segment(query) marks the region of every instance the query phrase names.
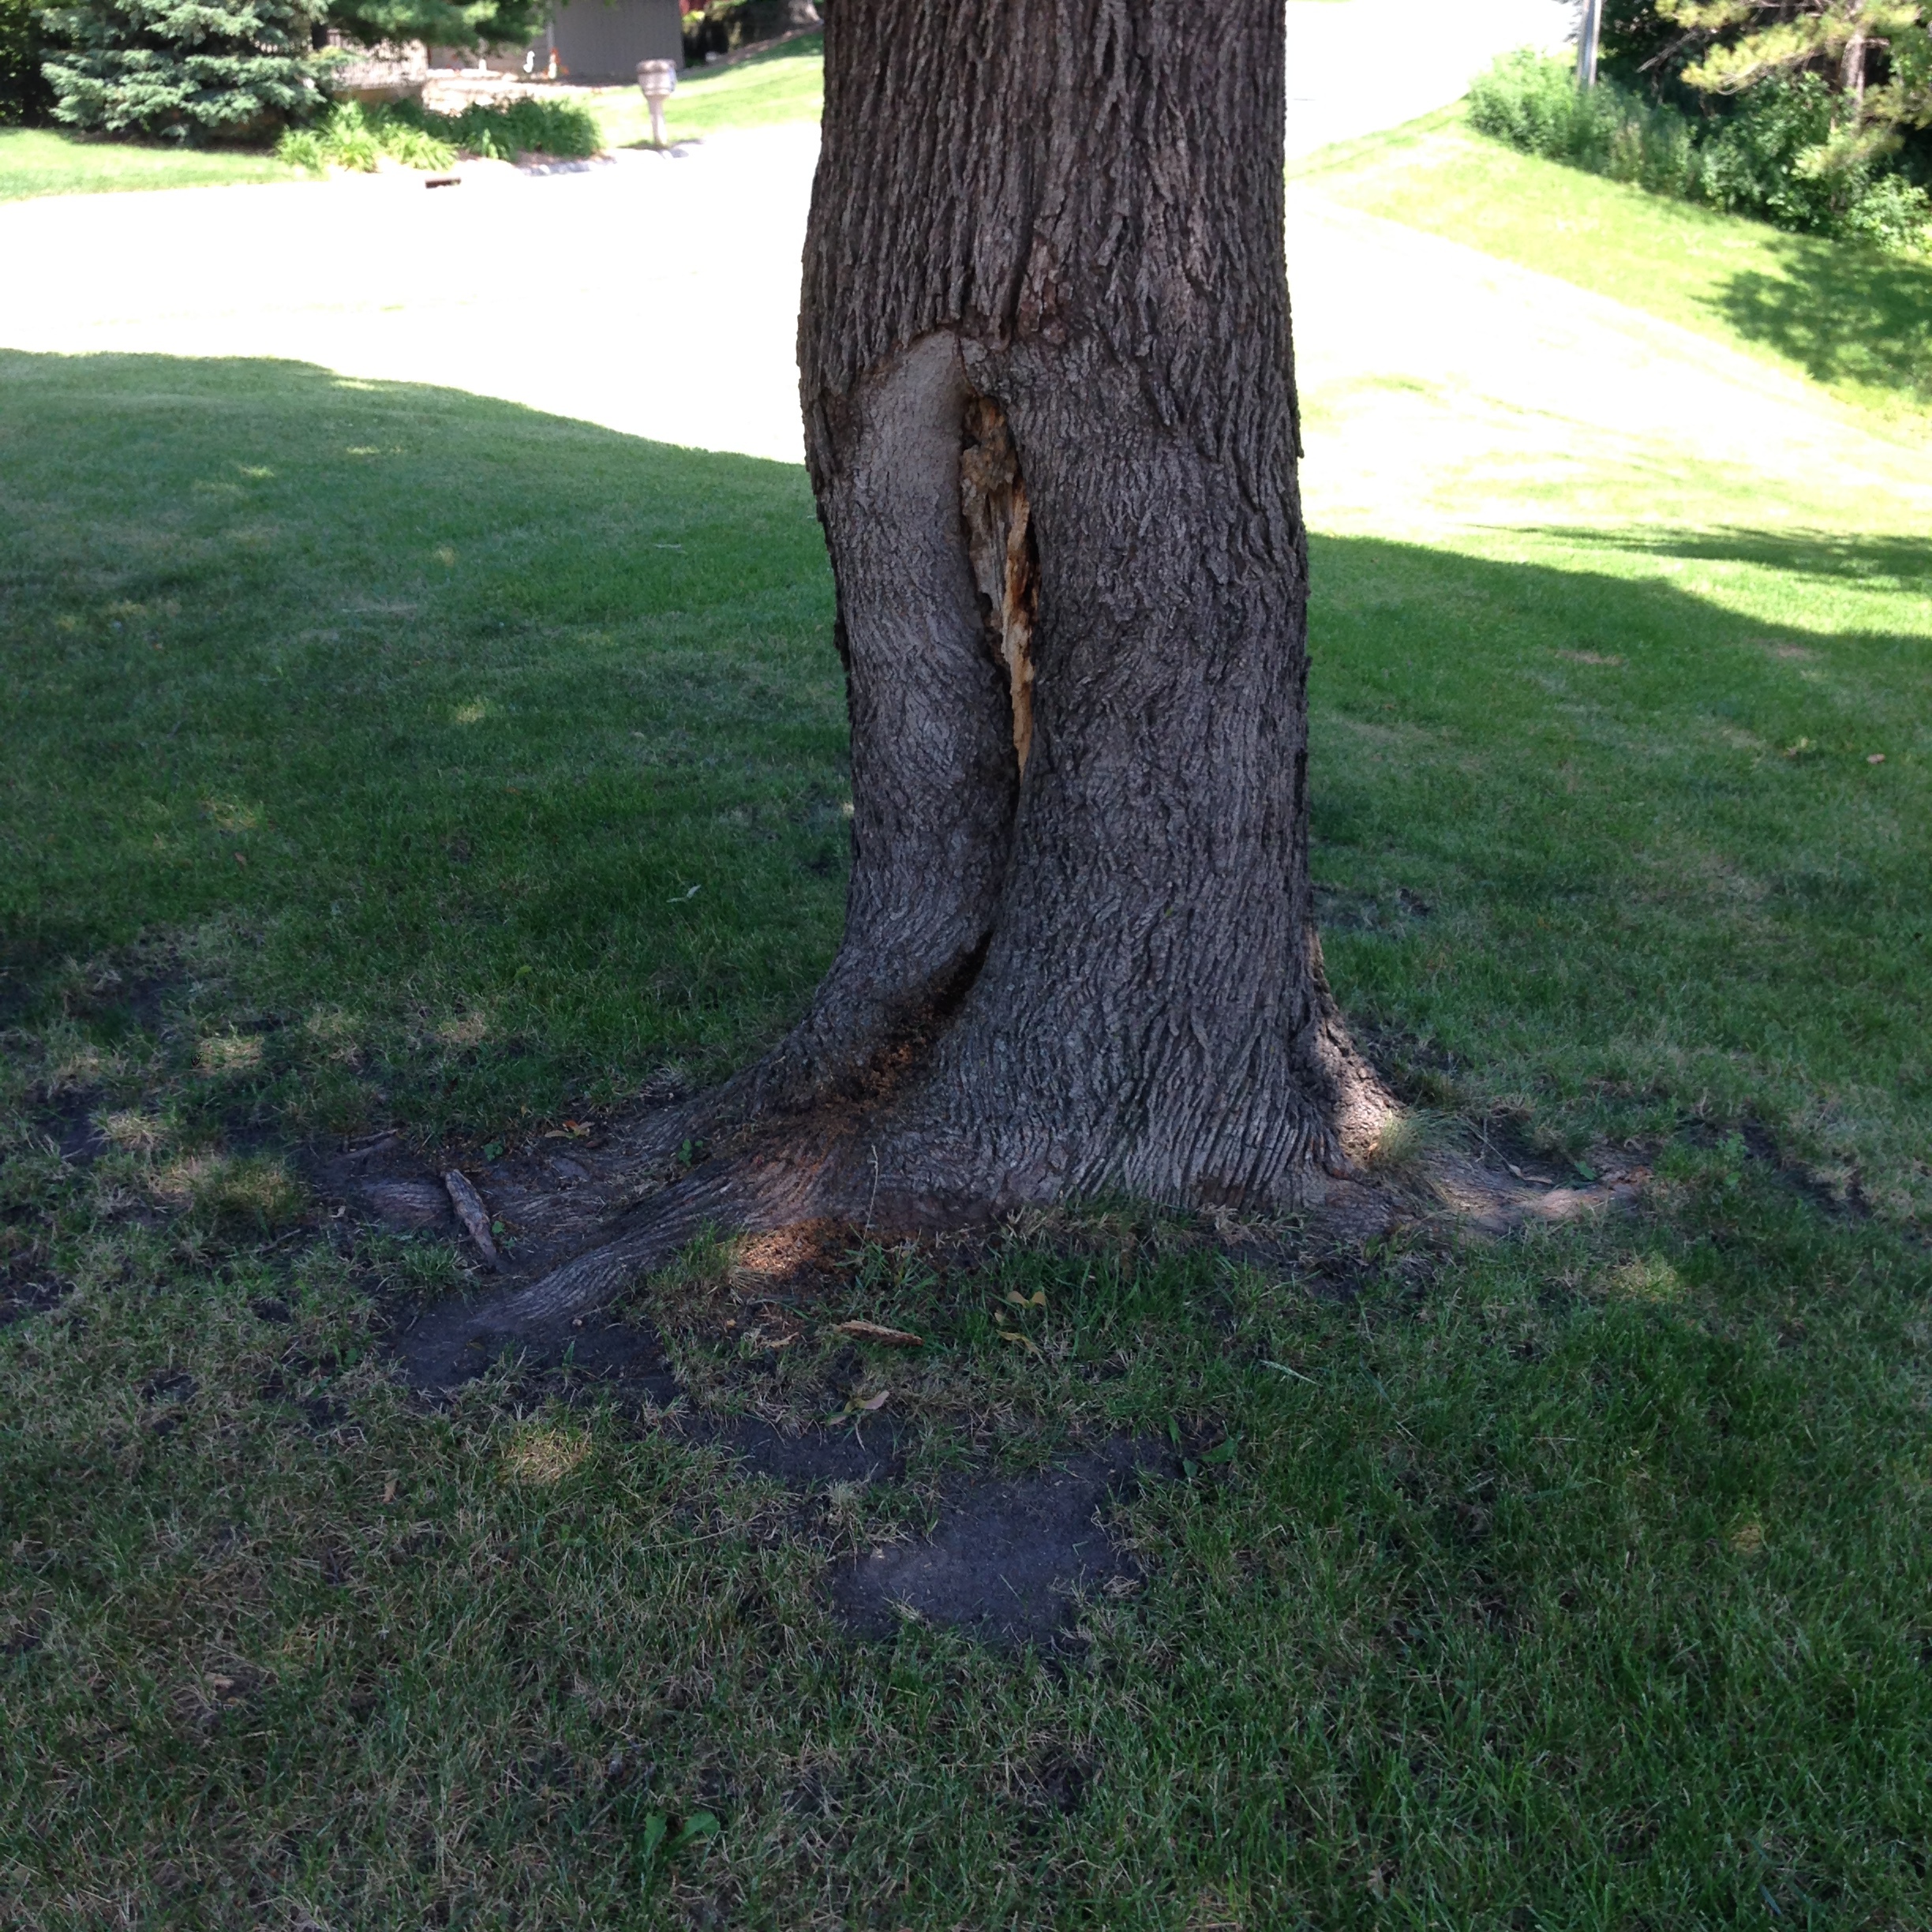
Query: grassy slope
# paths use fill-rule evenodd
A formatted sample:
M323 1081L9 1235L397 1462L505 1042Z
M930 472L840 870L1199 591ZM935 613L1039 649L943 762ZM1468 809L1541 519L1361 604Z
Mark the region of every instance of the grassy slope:
M1356 530L1316 537L1315 814L1336 981L1417 1096L1562 1151L1635 1136L1658 1180L1632 1218L1485 1250L1401 1243L1357 1258L1358 1300L1337 1306L1313 1258L1238 1269L1143 1216L1089 1221L1066 1255L1019 1237L961 1278L878 1252L858 1257L829 1309L919 1327L923 1356L856 1361L818 1330L772 1358L728 1330L727 1256L703 1256L646 1292L695 1401L810 1419L889 1382L914 1445L907 1481L796 1506L594 1403L564 1410L500 1380L427 1417L386 1379L378 1296L449 1285L444 1248L309 1226L286 1141L392 1120L474 1147L753 1047L803 996L836 932L842 863L840 707L822 555L796 472L661 449L471 398L339 381L291 365L13 358L4 361L6 695L3 1288L32 1314L0 1333L0 1911L11 1923L469 1924L951 1924L1917 1926L1925 1917L1932 1521L1926 1258L1902 1216L1926 1182L1928 554L1922 539L1861 534L1833 500L1803 534L1749 530L1751 500L1712 483L1702 529L1518 530L1425 545ZM826 1558L915 1526L947 1470L1024 1466L1086 1432L1170 1422L1236 1443L1219 1472L1130 1504L1147 1586L1086 1616L1092 1643L1066 1668L912 1629L883 1652L837 1639L816 1591ZM1770 1134L1864 1168L1885 1214L1828 1213L1759 1157ZM651 1821L703 1807L723 1833L665 1868ZM47 1151L62 1108L108 1136L91 1174ZM1039 1288L1038 1357L1000 1344L991 1310Z
M728 129L742 129L818 119L822 103L822 37L811 34L713 72L695 68L683 76L666 110L667 134L673 140L699 137ZM590 90L589 96L609 146L640 144L651 138L648 110L635 88Z
M178 152L129 143L86 140L51 129L0 129L0 200L70 193L290 181L305 178L302 172L257 152ZM701 137L721 130L817 119L822 98L822 52L820 38L809 36L713 73L697 69L683 78L668 114L668 131L675 140ZM635 87L582 91L610 146L629 145L650 139L649 114Z
M293 181L302 178L301 174L260 153L172 150L129 143L94 141L49 129L0 129L0 200L73 193Z
M1532 159L1466 130L1459 107L1391 133L1329 150L1290 170L1297 178L1335 191L1348 205L1400 221L1563 279L1801 372L1846 400L1921 435L1932 423L1932 264L1781 231Z

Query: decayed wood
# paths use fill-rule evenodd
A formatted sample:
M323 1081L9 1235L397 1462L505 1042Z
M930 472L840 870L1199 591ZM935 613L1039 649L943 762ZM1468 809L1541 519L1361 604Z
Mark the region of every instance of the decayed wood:
M495 1271L502 1268L501 1258L493 1241L489 1211L474 1186L459 1170L451 1170L444 1175L444 1186L459 1218L485 1263Z
M960 459L960 504L969 558L990 647L1007 674L1012 732L1018 772L1023 778L1032 736L1032 629L1037 615L1038 572L1025 489L1004 414L990 399L975 395L968 399L963 421L964 444Z

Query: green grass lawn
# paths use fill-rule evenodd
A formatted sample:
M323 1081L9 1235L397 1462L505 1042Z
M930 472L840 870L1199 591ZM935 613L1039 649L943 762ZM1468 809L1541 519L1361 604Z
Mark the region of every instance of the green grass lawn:
M305 174L260 152L179 151L147 144L88 139L51 129L0 129L0 200L73 193L303 180ZM668 133L673 140L698 138L722 130L817 119L822 96L822 41L811 34L713 72L695 69L683 77L668 110ZM617 148L650 140L649 114L635 87L570 90L567 96L589 104L608 145Z
M0 129L0 200L75 193L295 181L304 178L300 172L259 152L174 149L133 143L94 140L50 129Z
M699 138L719 131L818 120L822 104L823 37L812 33L712 70L694 67L683 74L666 109L667 136L672 140ZM635 87L586 91L609 147L646 143L652 137L648 110Z
M1563 279L1765 358L1819 382L1844 400L1894 421L1916 438L1932 427L1932 262L1780 230L1531 158L1467 130L1459 106L1395 131L1327 150L1291 168L1293 178L1329 191L1352 207L1399 221Z
M474 1163L743 1059L795 1013L837 939L845 863L844 714L822 541L796 469L661 447L494 402L273 363L0 355L0 1922L9 1926L948 1926L1921 1929L1932 1916L1932 542L1821 480L1679 470L1666 522L1620 472L1574 507L1400 541L1359 521L1315 534L1312 811L1328 962L1347 1011L1435 1133L1496 1139L1533 1172L1639 1159L1653 1178L1631 1214L1485 1246L1426 1230L1338 1255L1280 1229L1237 1260L1186 1219L1103 1206L956 1258L859 1247L782 1352L739 1327L731 1249L701 1249L629 1305L661 1330L691 1411L811 1421L883 1389L908 1451L903 1479L796 1496L598 1396L500 1371L435 1409L399 1387L384 1346L391 1311L466 1279L449 1247L361 1228L308 1193L302 1155L385 1125ZM1170 1434L1223 1451L1123 1506L1142 1586L1088 1603L1066 1654L1005 1656L915 1625L883 1646L841 1635L822 1592L829 1563L915 1533L962 1474L1020 1472L1100 1436ZM919 1355L854 1354L829 1324L853 1314L919 1331ZM1526 195L1606 185L1529 162ZM1393 194L1374 159L1349 193Z

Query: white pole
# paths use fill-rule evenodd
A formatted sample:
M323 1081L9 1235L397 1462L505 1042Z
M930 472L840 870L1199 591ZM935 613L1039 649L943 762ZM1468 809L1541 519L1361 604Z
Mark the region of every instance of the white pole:
M1582 11L1578 32L1578 73L1579 88L1585 89L1593 88L1597 82L1603 0L1582 0Z

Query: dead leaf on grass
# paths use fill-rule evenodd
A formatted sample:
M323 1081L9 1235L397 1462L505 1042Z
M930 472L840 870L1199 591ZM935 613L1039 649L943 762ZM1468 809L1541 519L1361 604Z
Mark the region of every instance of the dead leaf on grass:
M915 1333L862 1320L852 1320L835 1324L835 1331L851 1338L888 1346L919 1347L923 1346L923 1337Z
M855 1396L848 1399L844 1407L828 1419L827 1426L835 1426L846 1421L858 1421L882 1409L889 1398L891 1392L889 1387L871 1397L861 1399Z

